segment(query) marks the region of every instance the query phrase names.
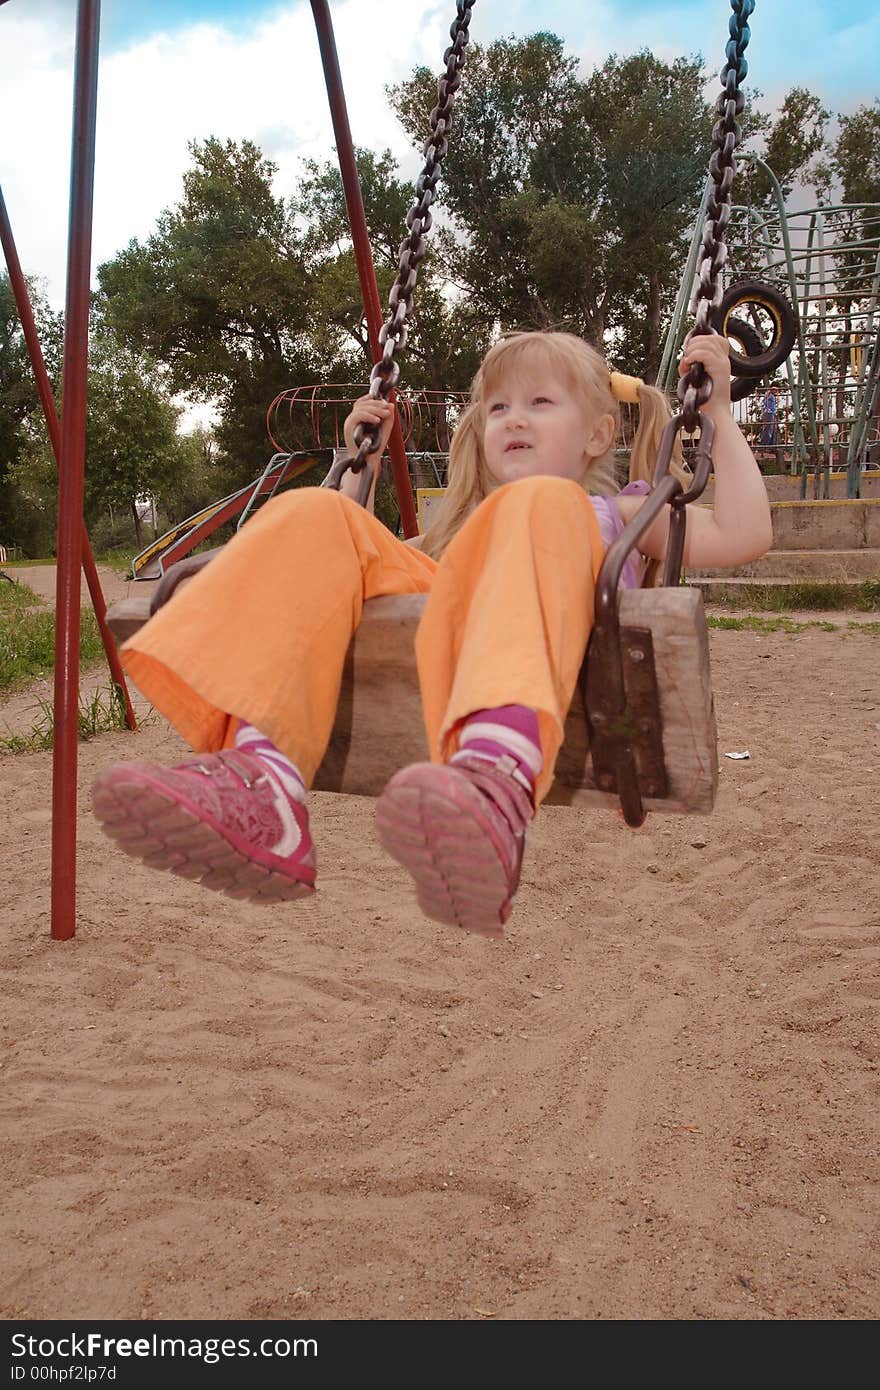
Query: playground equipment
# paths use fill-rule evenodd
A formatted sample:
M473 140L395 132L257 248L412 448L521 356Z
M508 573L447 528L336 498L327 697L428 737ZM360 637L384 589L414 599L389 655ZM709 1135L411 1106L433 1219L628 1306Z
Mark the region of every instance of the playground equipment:
M328 469L342 443L342 425L353 401L366 392L366 384L343 383L302 386L288 389L277 396L267 411L267 431L276 451L258 477L235 492L201 508L146 545L132 561L132 579L146 581L160 579L173 564L183 559L225 524L235 519L238 530L259 505L263 504L313 468ZM424 478L432 484L443 485L450 435L467 400L466 393L423 389L399 393L396 400L408 471L417 489Z
M367 385L358 383L331 383L296 387L280 393L272 402L267 413L267 432L278 453L329 446L337 449L343 445L342 426L353 402L368 391ZM450 439L458 419L468 400L467 393L426 388L416 388L398 392L396 403L404 442L409 455L430 452L448 453Z
M237 525L242 525L256 504L277 494L282 487L322 461L319 451L312 451L303 455L275 454L257 479L225 497L205 506L152 541L135 556L132 562L132 578L138 580L160 579L171 565L183 558L226 523L237 518ZM325 454L324 465L330 460Z
M734 338L736 322L745 323L764 345L777 331L778 305L789 301L796 308L794 350L784 358L785 374L780 393L780 439L775 451L801 479L801 496L806 498L810 476L813 497L830 497L831 470L846 469L848 498L860 498L860 477L867 464L880 462L878 415L880 411L880 204L840 204L788 211L774 172L757 155L745 154L766 176L771 192L770 208L734 205L731 216L732 280L722 303L727 335ZM684 312L694 275L700 235L697 225L662 358L657 384L669 388L674 381L674 362L685 332ZM775 369L769 354L759 374L768 379ZM750 414L744 406L740 418L748 432Z

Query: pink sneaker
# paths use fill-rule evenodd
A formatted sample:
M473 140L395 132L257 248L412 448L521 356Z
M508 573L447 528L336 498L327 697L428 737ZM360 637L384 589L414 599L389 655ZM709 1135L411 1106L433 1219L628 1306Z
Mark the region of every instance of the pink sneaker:
M526 831L534 813L532 798L504 767L475 757L444 765L421 763L404 768L389 781L379 801L376 814L380 839L385 849L410 872L415 881L419 905L429 918L489 937L502 938L519 881Z
M242 751L228 749L214 755L203 755L172 768L136 762L118 764L98 776L93 787L93 809L106 834L124 851L151 866L166 869L235 898L264 903L298 898L315 891L316 863L306 807L291 800L259 758Z

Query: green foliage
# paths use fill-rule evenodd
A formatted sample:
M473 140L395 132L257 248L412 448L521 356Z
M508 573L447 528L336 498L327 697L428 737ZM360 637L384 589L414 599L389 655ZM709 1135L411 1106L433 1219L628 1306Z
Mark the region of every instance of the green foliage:
M761 157L773 172L787 200L796 183L813 184L823 182L822 166L817 159L825 149L825 133L830 114L817 97L804 88L796 87L787 93L774 121L766 120L760 123L756 132L764 135L764 145ZM738 166L736 201L759 207L773 206L773 195L770 182L764 172L746 160Z
M224 143L213 139L189 145L194 164L184 175L184 196L178 208L161 213L156 231L142 247L136 242L98 271L102 300L109 323L137 346L168 365L173 389L209 398L225 391L231 369L258 351L281 355L284 317L307 306L308 290L295 236L282 203L271 195L271 179L276 169L250 141Z
M0 276L0 543L27 551L44 548L43 543L54 527L54 512L47 522L43 506L22 489L19 465L33 448L48 445L37 389L9 277L5 273ZM53 386L60 367L62 340L61 320L50 309L35 283L29 282L27 286L43 354Z
M822 170L821 184L826 195L836 186L843 203L880 203L880 100L872 104L860 106L852 115L839 117L839 131Z
M357 170L376 268L397 268L399 246L405 231L405 216L414 198L411 184L398 178L391 152L386 149L381 155L359 148L356 152ZM343 249L350 245L349 225L340 170L335 159L322 165L311 160L305 160L296 197L292 201L292 211L304 221L306 228L303 243L306 252L323 259L329 248Z
M722 630L747 631L765 634L784 632L790 635L795 635L814 629L825 631L843 632L844 636L854 635L875 637L880 635L880 623L872 622L848 621L843 629L839 623L827 621L813 620L802 622L786 618L765 618L752 614L741 618L710 616L706 619L709 629Z
M667 65L646 52L624 59L614 57L584 81L556 35L541 33L470 48L467 76L457 99L454 130L440 195L457 235L446 238L454 278L490 322L519 327L566 327L600 343L612 335L617 356L629 366L650 374L658 357L661 319L677 288L689 227L705 176L712 114L702 95L703 73L699 60L679 59ZM389 95L413 142L423 140L427 114L433 102L431 73L421 68Z
M176 444L177 469L162 489L158 499L161 513L170 525L181 522L201 508L235 490L236 481L211 431L200 427L187 434L178 436Z
M86 458L83 513L90 530L103 521L109 509L121 512L122 529L112 539L127 539L140 528L134 524L134 502L138 496L172 491L185 465L185 448L177 433L178 408L171 403L159 368L149 359L118 341L99 318L90 340L87 397ZM21 517L30 518L27 540L18 542L31 553L54 552L57 502L57 468L44 431L24 430L17 455L7 471Z
M880 611L880 580L866 580L854 586L832 582L816 582L806 581L774 585L748 584L729 591L723 598L713 599L713 604L734 609L748 608L766 611L807 610L839 610Z
M10 582L2 581L0 585L0 619L5 614L17 612L41 606L43 602L39 597L27 584L20 582Z
M131 579L131 567L133 558L138 552L138 547L130 543L98 547L94 544L95 530L92 534L93 544L93 552L96 563L110 567L122 578Z
M319 358L337 360L337 380L367 380L371 362L368 337L350 234L342 180L336 160L321 165L308 161L292 210L308 226L305 241L312 265L315 314L311 334ZM490 339L490 322L468 299L451 301L447 290L456 277L456 267L446 264L445 252L449 244L439 227L431 235L428 254L420 264L418 285L407 319L408 337L404 370L406 385L446 389L467 389ZM356 161L375 265L383 318L391 285L397 273L406 216L415 199L411 184L397 177L389 150L378 156L366 150L357 150Z
M267 446L264 413L273 396L296 380L314 376L308 327L313 299L309 268L292 213L270 190L275 168L249 140L220 142L214 138L190 144L193 165L184 176L183 198L177 208L162 212L155 232L142 246L136 242L98 270L102 307L115 333L167 366L170 389L204 400L218 400L223 419L217 435L243 482L264 462Z
M16 609L0 613L0 690L9 690L37 677L49 674L54 669L54 644L55 624L54 613L46 610ZM94 615L90 610L83 610L81 622L80 661L82 665L99 658L103 652L103 645Z
M107 507L130 510L138 496L159 493L172 484L179 467L180 452L177 431L178 409L172 405L157 370L151 362L100 326L90 346L86 443L85 513L88 520Z
M827 621L816 621L800 622L785 618L770 619L751 615L741 618L707 616L707 625L710 629L723 630L749 631L764 634L782 632L795 635L813 628L825 631L838 631L838 625Z

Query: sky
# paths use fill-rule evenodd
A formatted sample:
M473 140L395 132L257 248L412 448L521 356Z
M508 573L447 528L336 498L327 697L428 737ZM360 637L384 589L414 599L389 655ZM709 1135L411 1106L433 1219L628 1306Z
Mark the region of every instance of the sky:
M160 211L177 203L192 139L251 139L277 164L276 195L293 193L302 158L327 159L333 154L333 138L311 9L306 0L105 0L102 6L92 267L151 234ZM8 0L0 5L0 180L23 269L38 278L54 307L64 307L76 0ZM880 0L833 6L826 0L759 0L751 22L747 88L762 91L761 107L772 111L792 85L808 86L835 113L848 113L880 96ZM587 74L613 53L623 56L647 47L664 60L701 53L711 70L721 69L730 14L729 0L681 0L678 5L643 0L475 0L470 35L481 43L542 30L556 32ZM455 0L330 0L354 143L380 150L389 147L414 178L420 164L388 106L384 85L404 79L418 63L440 72Z

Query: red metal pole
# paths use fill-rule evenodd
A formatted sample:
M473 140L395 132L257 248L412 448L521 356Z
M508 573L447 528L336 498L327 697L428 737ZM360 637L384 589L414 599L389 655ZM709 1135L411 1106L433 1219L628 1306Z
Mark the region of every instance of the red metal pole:
M17 252L3 194L0 187L0 238L31 364L33 369L56 465L60 468L61 450L61 426L38 335L29 296ZM107 622L107 609L87 531L83 524L81 548L82 564L113 681L122 691L126 710L126 722L130 729L136 729L136 720L117 646Z
M80 568L85 451L89 303L100 9L100 0L78 0L65 323L62 383L61 441L58 504L54 715L52 858L52 937L63 940L74 936L76 919L76 843L80 606Z
M329 7L327 0L311 0L335 135L339 162L373 360L377 361L381 355L378 337L383 318L360 186ZM404 534L408 538L419 534L402 432L396 415L389 443L389 451Z

